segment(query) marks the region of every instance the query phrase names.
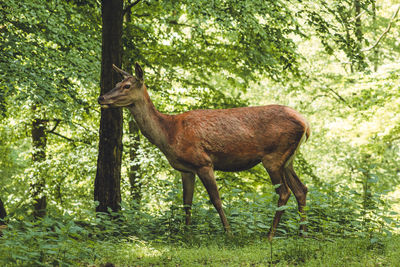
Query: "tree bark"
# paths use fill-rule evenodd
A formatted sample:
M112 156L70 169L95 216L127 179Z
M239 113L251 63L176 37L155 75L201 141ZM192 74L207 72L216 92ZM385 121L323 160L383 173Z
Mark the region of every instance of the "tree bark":
M364 70L366 66L365 59L364 55L362 51L363 40L363 36L361 18L360 13L361 15L361 4L360 0L354 0L355 12L355 18L356 16L354 27L355 25L355 35L357 42L356 46L357 45L355 53L356 53L357 61L357 69L360 71Z
M358 42L360 44L362 43L363 37L361 25L361 15L360 17L361 9L361 5L360 0L354 0L355 11L355 15L356 19L355 20L355 35Z
M130 188L130 193L132 198L136 203L140 204L142 196L141 188L142 186L139 171L140 166L132 163L136 160L137 155L137 151L139 147L140 137L139 133L139 129L135 121L132 118L129 122L129 136L132 142L129 148L130 166L128 176L129 174Z
M139 171L140 166L137 164L132 164L136 159L140 141L140 136L139 129L136 123L131 116L128 123L129 137L130 140L129 151L130 166L129 169L128 174L130 185L130 193L132 200L136 201L136 203L140 204L142 196L141 188L142 186ZM128 50L129 48L124 44L123 61L123 69L132 74L134 62L129 55ZM132 5L125 9L124 17L127 24L131 22ZM132 38L132 36L127 36L128 38ZM139 1L134 2L137 4ZM129 35L129 32L126 33Z
M350 68L350 72L353 73L354 71L354 59L352 58L353 52L353 48L351 43L350 27L349 18L351 14L351 12L347 12L341 11L341 9L340 8L337 12L341 22L343 25L345 33L346 47L344 50L344 51L349 59L350 61L350 65L349 63ZM345 10L344 7L343 10Z
M97 165L97 170L94 187L94 200L100 202L95 211L106 212L109 207L114 211L120 210L121 195L120 190L121 170L123 117L121 108L113 109L102 109L101 114L99 135L99 149ZM123 0L102 0L102 51L101 74L101 95L111 90L120 79L117 73L112 70L112 63L120 67L122 50L121 48L122 32L123 4Z
M376 1L374 0L372 2L372 19L374 31L374 36L376 35L376 31L378 27L377 28L376 10ZM373 50L373 59L374 71L376 72L378 68L378 66L379 52L378 47L374 47Z
M35 118L32 121L32 125L31 132L33 152L32 153L32 158L34 169L34 176L30 186L33 200L34 211L33 215L36 217L41 217L45 216L46 212L47 201L46 196L44 192L45 184L45 179L42 166L41 167L42 162L46 160L46 149L47 139L46 128L47 120ZM34 106L33 111L37 108Z
M0 225L4 224L4 222L2 221L7 215L4 205L1 199L0 200Z

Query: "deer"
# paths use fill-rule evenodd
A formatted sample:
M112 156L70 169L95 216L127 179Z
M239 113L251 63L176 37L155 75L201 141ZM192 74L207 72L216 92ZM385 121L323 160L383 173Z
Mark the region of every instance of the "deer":
M113 69L123 76L123 80L108 92L97 98L101 108L115 108L126 107L132 114L142 134L153 144L159 148L166 157L170 165L181 174L183 190L183 203L186 225L191 225L191 209L195 185L196 174L207 191L212 204L218 213L225 232L231 235L231 229L223 209L219 192L214 174L215 170L230 172L243 171L251 168L260 163L264 166L279 197L276 211L267 236L271 242L275 234L284 209L278 208L285 205L293 191L297 201L301 222L305 222L305 212L307 188L300 180L293 167L293 161L300 145L310 137L310 127L308 122L300 113L289 107L281 105L272 105L223 109L213 109L193 110L174 115L163 114L157 110L149 96L144 79L144 74L140 65L135 62L135 76L113 65ZM300 223L300 234L305 233L306 229L305 223Z

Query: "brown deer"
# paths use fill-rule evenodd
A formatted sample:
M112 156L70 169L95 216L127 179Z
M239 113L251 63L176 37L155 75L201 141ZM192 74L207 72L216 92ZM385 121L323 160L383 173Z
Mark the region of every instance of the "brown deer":
M142 133L146 137L163 152L173 168L181 172L183 187L183 202L186 215L186 225L191 223L191 207L194 190L196 173L209 194L212 203L219 214L221 221L226 232L230 233L230 227L223 210L213 170L227 171L231 172L249 169L261 162L267 171L279 197L278 207L285 205L290 197L290 190L295 194L302 220L305 220L304 208L306 204L307 187L300 181L293 168L293 159L302 142L309 138L310 132L309 124L303 116L296 111L286 106L276 105L210 110L195 110L175 115L168 115L160 113L155 107L148 94L140 65L135 63L135 77L113 65L114 69L125 78L110 91L99 97L98 101L102 108L117 107L126 107L130 110ZM267 238L272 239L284 210L277 209ZM305 225L301 224L300 229L305 231Z

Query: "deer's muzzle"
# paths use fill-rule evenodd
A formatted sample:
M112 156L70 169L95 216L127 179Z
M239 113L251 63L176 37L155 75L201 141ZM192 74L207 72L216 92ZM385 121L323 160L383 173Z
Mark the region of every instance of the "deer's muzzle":
M103 104L105 100L104 96L99 96L98 99L98 103L100 104L101 108L109 108L109 105L105 104Z

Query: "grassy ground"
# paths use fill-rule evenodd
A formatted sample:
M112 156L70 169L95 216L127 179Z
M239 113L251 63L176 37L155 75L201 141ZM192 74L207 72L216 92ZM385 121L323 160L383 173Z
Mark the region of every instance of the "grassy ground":
M48 218L38 222L12 222L4 229L0 238L0 266L127 266L308 266L391 266L395 267L400 266L400 235L384 236L376 232L370 233L354 232L355 237L326 236L312 231L312 237L303 238L287 234L274 239L272 243L256 235L239 235L229 238L221 231L218 233L189 231L181 234L162 233L151 236L150 232L142 233L141 238L134 236L127 229L119 227L114 222L103 229L96 227L83 228L71 221L58 221ZM104 219L102 223L108 223Z
M272 248L269 242L260 240L245 244L237 245L232 241L218 243L213 241L211 245L165 245L144 243L137 240L128 240L118 243L109 242L100 244L96 249L101 258L94 263L98 265L112 263L118 266L270 266L374 266L400 266L400 236L393 237L379 240L362 239L352 238L342 239L336 239L322 241L310 238L304 239L300 238L276 239L272 242Z

